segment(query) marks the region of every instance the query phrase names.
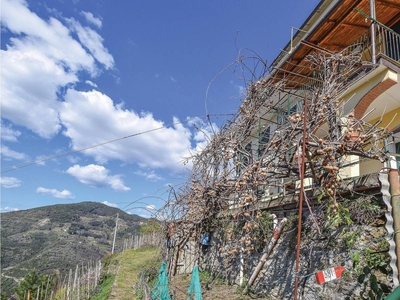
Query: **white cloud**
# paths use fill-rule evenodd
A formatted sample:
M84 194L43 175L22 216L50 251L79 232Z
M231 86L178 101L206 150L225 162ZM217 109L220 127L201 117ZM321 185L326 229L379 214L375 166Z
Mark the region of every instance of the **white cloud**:
M170 75L170 80L175 83L177 82L177 80L171 76Z
M81 183L95 187L104 187L108 186L117 191L128 191L131 189L125 186L123 180L121 179L121 175L109 175L109 170L103 166L91 164L86 166L75 165L67 170L66 173L73 176L78 179Z
M191 132L181 124L176 124L172 127L155 130L166 125L162 122L154 119L151 113L143 113L139 115L131 110L123 109L122 105L115 105L109 97L97 91L85 92L80 92L73 90L68 90L65 97L65 101L60 110L60 118L66 129L63 134L71 139L73 149L79 149L98 144L118 138L138 134L133 137L87 150L83 153L94 157L97 163L104 164L109 160L116 159L126 163L135 162L143 167L158 168L167 168L173 170L183 170L182 157L187 157L191 150ZM174 124L180 121L174 118Z
M205 122L201 119L197 117L193 117L195 118L187 118L188 122L188 125L195 127L197 130L195 134L194 135L193 140L196 142L196 146L195 151L198 152L202 151L210 140L214 133L218 132L218 126L214 123L210 124Z
M6 159L7 159L26 160L28 159L28 156L26 154L12 150L8 147L4 145L1 145L1 156Z
M103 43L103 39L97 32L92 29L88 27L84 27L78 22L72 18L68 20L68 22L72 29L76 32L81 43L89 50L96 60L103 64L106 69L114 68L114 61L113 57L109 54L108 49L104 47Z
M92 76L97 76L100 72L94 58L107 68L113 67L113 58L102 44L102 39L97 33L90 29L83 28L78 22L74 21L74 27L68 28L59 20L52 18L45 20L29 10L27 2L22 0L2 0L1 23L3 28L17 35L9 39L6 50L1 50L1 58L2 64L1 77L2 117L9 120L15 124L25 126L43 138L50 138L59 132L61 127L58 115L58 107L60 102L57 96L61 89L74 84L78 81L78 72L85 71ZM79 40L83 43L89 43L82 45L74 39L70 29L78 31Z
M130 209L130 214L135 214L140 216L144 218L151 218L153 214L153 213L149 211L145 208L133 208L135 209Z
M158 181L163 180L163 177L160 176L156 174L154 170L153 170L149 172L144 172L139 170L139 171L134 172L134 174L141 176L145 178L150 181L154 182Z
M14 177L0 177L0 181L1 187L6 188L16 188L20 186L21 185L21 181L18 179Z
M21 135L21 132L13 129L11 124L7 125L4 124L2 120L0 125L1 127L1 139L5 141L14 142L16 142L18 137Z
M116 208L118 207L118 205L114 203L111 203L107 201L103 201L102 203L108 206Z
M16 35L6 42L6 49L1 51L2 66L0 75L1 81L2 117L14 123L28 128L43 138L52 138L64 128L63 134L69 138L72 149L76 150L126 136L137 135L127 139L87 150L84 153L95 158L97 164L103 164L109 160L120 160L124 163L135 163L143 168L152 169L163 168L179 172L184 169L183 158L188 157L205 142L205 134L197 133L193 136L189 129L181 124L176 124L160 130L155 129L166 126L163 122L155 119L151 113L138 113L132 110L124 109L122 104L114 104L113 100L98 91L82 92L74 90L74 86L80 80L78 76L83 70L93 78L101 73L101 69L114 69L114 60L103 43L103 38L92 28L83 26L73 18L65 19L58 15L59 20L54 18L43 19L30 10L25 0L2 0L1 27ZM107 181L93 181L90 176L79 179L88 182L95 186L110 186L117 190L129 190L119 177L106 175ZM17 159L26 159L25 154L16 152L3 145L2 156ZM152 180L161 180L159 176L149 171L146 176ZM7 135L7 139L17 139L18 131ZM91 80L87 80L86 84L97 87ZM94 15L83 13L88 20ZM173 123L180 121L174 118ZM171 75L170 80L176 81Z
M91 12L86 12L82 11L81 13L85 18L87 21L88 22L94 25L99 28L103 27L102 26L102 22L100 18L96 18Z
M1 50L2 67L1 70L1 79L2 117L10 120L14 123L27 127L42 137L49 138L56 134L61 128L58 117L56 93L59 87L67 84L76 80L72 74L67 74L62 67L41 53L40 50L31 45L22 45L18 50L16 47L10 48L7 51Z
M157 208L153 205L147 205L146 208L148 210L154 210Z
M6 206L7 207L1 208L3 207L0 207L0 211L3 212L17 211L19 210L18 208L14 208Z
M49 189L41 187L39 187L36 189L36 193L44 194L46 195L50 195L56 198L65 199L73 199L75 198L70 191L67 190L59 191L55 189Z
M97 88L98 87L97 84L96 84L89 80L86 80L85 83L93 87Z

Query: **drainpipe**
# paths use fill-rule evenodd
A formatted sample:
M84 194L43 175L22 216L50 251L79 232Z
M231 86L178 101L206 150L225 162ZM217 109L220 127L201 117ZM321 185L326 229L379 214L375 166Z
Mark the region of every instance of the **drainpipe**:
M394 169L389 169L389 176L390 190L392 206L393 223L394 233L394 238L396 246L397 268L398 272L400 270L400 194L399 179L399 175L398 170ZM398 273L398 278L400 282L400 272Z
M372 58L372 64L376 65L376 40L375 21L376 17L375 4L375 0L370 0L370 14L372 19L371 22L372 22L370 27L371 33L371 46L372 54L371 52Z

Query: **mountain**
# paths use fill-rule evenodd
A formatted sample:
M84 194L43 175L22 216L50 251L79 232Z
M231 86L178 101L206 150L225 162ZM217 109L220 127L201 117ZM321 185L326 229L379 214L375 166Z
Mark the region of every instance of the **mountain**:
M111 252L117 212L119 216L115 250L118 251L122 246L123 240L137 233L141 225L148 219L135 215L130 215L118 209L96 202L82 202L82 203L47 206L32 209L5 213L1 213L1 258L2 292L11 290L25 274L31 270L36 269L39 273L54 274L64 274L78 265L86 264L90 261L98 260L107 252Z

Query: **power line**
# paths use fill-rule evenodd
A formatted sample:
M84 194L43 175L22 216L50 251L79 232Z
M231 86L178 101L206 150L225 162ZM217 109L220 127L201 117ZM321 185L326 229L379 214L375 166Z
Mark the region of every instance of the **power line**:
M27 162L15 165L5 167L5 169L1 169L1 174L9 172L14 170L18 170L22 168L41 163L58 158L87 150L101 146L111 143L130 138L140 135L163 129L180 124L189 122L191 120L182 121L173 123L167 125L141 132L122 137L97 144L82 148L65 152L58 154ZM224 115L225 116L232 115L234 114L214 114L208 116L220 116Z
M90 149L105 145L111 143L126 139L147 133L148 133L169 127L169 126L173 126L184 123L185 122L177 122L168 125L133 134L119 138L111 140L101 143L82 148L65 152L40 159L20 164L7 167L4 171L2 168L1 173L11 172L10 171L16 170L29 166L37 164L65 156L75 153L81 152ZM187 122L189 121L184 121Z

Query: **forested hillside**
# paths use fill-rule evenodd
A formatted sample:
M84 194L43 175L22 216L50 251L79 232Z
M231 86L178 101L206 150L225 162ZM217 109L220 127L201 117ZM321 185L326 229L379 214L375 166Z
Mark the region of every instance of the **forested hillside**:
M96 202L83 202L81 203L49 206L20 211L1 213L1 256L2 278L2 292L9 294L21 279L31 270L36 269L38 273L55 274L61 276L70 270L75 268L77 264L83 264L100 259L104 254L111 251L117 213L119 214L118 227L116 242L116 250L122 247L123 240L135 234L146 219L136 215L130 215L118 209Z

